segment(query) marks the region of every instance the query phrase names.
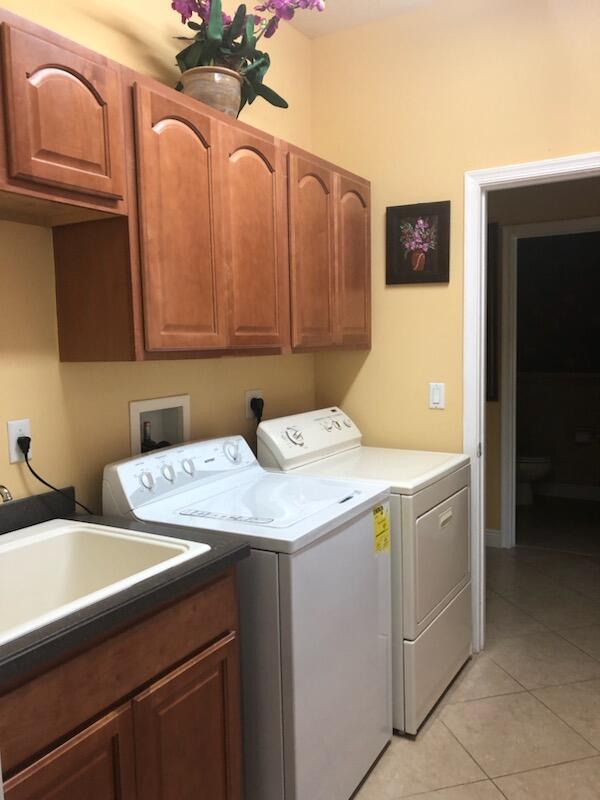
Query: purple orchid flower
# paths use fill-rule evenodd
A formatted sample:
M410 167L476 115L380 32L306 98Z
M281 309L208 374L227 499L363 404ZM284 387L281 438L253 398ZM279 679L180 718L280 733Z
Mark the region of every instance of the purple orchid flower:
M196 0L172 0L171 7L181 15L181 20L184 24L192 17L193 13L200 13L198 4Z

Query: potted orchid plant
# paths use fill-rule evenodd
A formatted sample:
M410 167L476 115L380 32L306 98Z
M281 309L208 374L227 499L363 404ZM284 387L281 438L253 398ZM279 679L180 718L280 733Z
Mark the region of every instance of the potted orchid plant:
M245 4L239 6L233 17L223 12L221 0L172 0L171 7L181 15L181 21L194 33L176 38L189 42L177 55L177 63L182 74L178 89L236 118L246 103L251 104L259 96L276 106L287 109L287 102L263 82L270 65L269 54L257 48L261 38L270 39L276 32L281 20L291 20L298 9L325 10L325 0L264 0L249 13Z
M403 223L400 227L400 235L401 241L404 251L405 258L410 257L412 270L415 272L420 272L424 271L427 255L430 251L434 251L437 247L438 239L437 223L426 217L418 217L414 223L408 222Z

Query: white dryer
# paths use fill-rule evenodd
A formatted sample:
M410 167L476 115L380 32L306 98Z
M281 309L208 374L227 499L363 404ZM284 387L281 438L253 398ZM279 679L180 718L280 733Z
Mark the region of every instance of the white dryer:
M243 437L239 436L186 444L149 453L107 466L104 471L103 512L199 530L214 530L249 541L252 555L239 566L246 800L349 800L392 735L391 660L391 575L389 539L389 486L270 473L260 467Z
M380 480L392 486L392 587L393 723L395 732L414 734L472 652L472 630L469 505L470 469L468 455L368 447L362 445L361 433L353 421L338 408L332 407L312 412L262 422L258 430L258 460L264 467L297 474L359 480Z

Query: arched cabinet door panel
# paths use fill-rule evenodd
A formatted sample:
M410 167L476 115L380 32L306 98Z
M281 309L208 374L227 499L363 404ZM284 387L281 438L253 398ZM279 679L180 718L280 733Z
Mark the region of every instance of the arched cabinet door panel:
M141 254L146 348L150 351L219 349L226 344L221 278L215 239L214 158L215 123L210 117L191 109L188 104L137 85L135 91Z
M337 240L338 326L340 344L369 347L371 342L371 280L370 257L370 188L367 182L341 175L336 175Z
M310 157L290 152L288 163L291 307L292 321L292 347L299 348L332 346L335 342L336 330L336 282L334 256L334 173Z
M229 317L229 345L236 348L282 348L289 342L288 268L285 175L285 161L279 146L273 138L222 124L221 131L219 215L222 252L227 278Z
M125 186L123 111L119 71L99 58L97 62L46 41L33 34L3 23L2 28L2 57L7 139L9 159L8 168L10 177L69 190L114 201L125 198Z

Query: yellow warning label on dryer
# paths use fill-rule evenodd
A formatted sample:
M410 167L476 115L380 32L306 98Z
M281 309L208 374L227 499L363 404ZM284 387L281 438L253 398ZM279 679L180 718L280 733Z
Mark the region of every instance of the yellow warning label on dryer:
M375 553L389 552L391 544L390 519L389 511L383 506L378 506L373 509L374 539Z

